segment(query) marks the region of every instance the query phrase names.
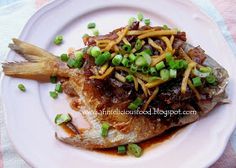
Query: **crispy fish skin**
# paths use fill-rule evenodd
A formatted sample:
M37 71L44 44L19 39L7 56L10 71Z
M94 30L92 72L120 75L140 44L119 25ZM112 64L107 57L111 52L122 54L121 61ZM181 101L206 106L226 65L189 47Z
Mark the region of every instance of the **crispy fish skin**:
M21 54L29 62L17 63L3 63L3 69L4 73L9 76L32 79L37 79L41 76L50 77L48 76L55 75L70 78L71 84L75 89L81 100L83 102L80 111L86 120L89 121L90 128L80 132L75 136L70 136L65 134L60 126L57 127L56 134L56 138L68 144L78 147L91 149L100 148L108 148L124 144L141 142L150 138L156 136L173 127L185 125L193 122L199 119L199 117L208 113L215 105L224 101L226 97L225 88L228 82L228 75L227 71L211 58L208 56L205 62L206 65L213 67L214 72L217 76L219 83L217 86L208 87L202 92L210 92L213 98L213 102L199 102L199 106L203 109L196 114L191 114L180 118L178 122L174 122L168 125L164 124L158 120L154 120L142 115L137 116L129 115L125 115L121 117L111 116L104 116L94 112L99 104L99 100L95 99L88 95L88 92L84 91L86 80L82 73L78 78L78 73L73 70L69 69L66 65L53 55L44 50L32 45L13 38L14 44L10 44L10 48ZM107 137L102 137L100 132L103 121L109 122L111 126ZM184 49L187 51L193 46L187 45ZM125 128L129 131L124 131Z

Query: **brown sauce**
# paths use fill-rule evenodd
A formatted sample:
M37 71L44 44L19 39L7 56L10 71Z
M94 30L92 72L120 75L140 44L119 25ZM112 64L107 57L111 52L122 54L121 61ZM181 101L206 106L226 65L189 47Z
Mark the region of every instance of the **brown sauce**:
M182 130L180 129L184 127L184 126L182 127L178 127L172 128L166 131L160 135L155 137L139 143L137 144L145 151L150 149L156 145L162 143L167 140L174 136L179 130ZM102 149L98 149L94 150L94 151L110 155L121 156L128 156L126 155L119 155L117 152L117 147L113 147L115 148Z
M72 137L77 135L76 131L72 130L67 124L64 123L60 125L63 130L69 135L72 136Z

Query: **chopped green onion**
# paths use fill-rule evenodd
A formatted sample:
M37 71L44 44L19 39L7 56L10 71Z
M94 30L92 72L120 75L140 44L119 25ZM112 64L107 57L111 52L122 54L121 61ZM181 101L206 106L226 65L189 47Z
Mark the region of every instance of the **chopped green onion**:
M210 67L200 67L200 71L205 73L209 72L212 72L212 68Z
M101 127L101 136L103 137L107 137L108 136L108 132L110 125L108 123L104 122Z
M128 144L128 152L136 157L140 157L142 154L142 148L136 144Z
M210 72L202 72L198 70L195 68L192 70L192 73L196 76L200 77L201 78L205 78L210 75Z
M131 46L126 44L125 43L122 47L122 48L125 52L130 53L131 49Z
M182 68L186 69L188 65L188 63L184 60L177 60L177 69L182 69Z
M201 78L200 77L196 77L192 79L193 85L196 87L198 87L202 85Z
M76 51L75 53L75 57L78 61L82 61L84 53L81 51Z
M148 53L144 51L143 53L142 51L142 55L145 59L148 65L152 64L151 63L151 59L152 60L150 55L152 54L148 54Z
M149 55L153 55L151 49L146 49L139 54L141 54L145 53Z
M165 67L165 65L163 61L162 61L158 63L157 63L155 67L157 71L159 71Z
M142 41L139 39L138 38L135 44L135 48L137 51L141 49L142 47Z
M128 107L128 109L133 110L135 110L139 107L135 104L133 103L130 103Z
M81 68L81 67L83 64L82 59L77 59L76 57L75 62L75 63L73 67L76 68Z
M88 47L87 50L87 54L90 55L91 55L91 51L93 47L91 46L92 47Z
M94 36L98 36L99 34L99 30L97 29L92 29L92 32Z
M93 22L92 22L88 24L87 27L88 29L92 29L96 27L96 24Z
M61 61L66 62L67 62L69 58L67 54L63 53L65 54L61 54L60 57Z
M149 26L151 22L150 19L144 19L144 22L146 26Z
M91 48L91 55L94 57L99 57L97 56L101 55L101 51L99 47L95 46Z
M166 30L168 30L169 29L167 25L163 25L163 29Z
M57 125L62 125L60 124L66 123L72 120L71 116L68 114L57 114L54 121Z
M150 74L153 76L157 75L157 71L155 67L151 67L149 70Z
M170 78L176 78L177 76L177 70L173 69L170 69L170 73L169 71L170 75Z
M123 66L128 67L129 65L129 61L125 56L122 60L122 62L121 62Z
M128 26L131 26L133 23L134 22L136 21L136 18L132 17L128 20Z
M76 64L76 63L75 59L71 58L69 58L68 62L67 60L67 64L70 68L74 68Z
M23 92L27 91L26 90L25 86L22 84L18 84L18 88Z
M170 76L170 74L169 70L165 69L162 69L160 72L161 79L165 81L169 80Z
M133 73L137 72L138 68L136 65L132 64L131 65L130 69L132 73Z
M57 85L56 83L55 91L59 92L57 93L62 93L62 86L59 82Z
M58 93L54 91L50 91L50 96L54 99L56 99L58 97Z
M54 40L54 44L57 45L58 45L62 44L63 40L63 36L61 35L57 35Z
M57 83L57 77L55 76L50 76L50 82L54 84Z
M173 60L172 54L171 53L167 53L165 54L166 58L166 61L169 62Z
M133 82L133 80L134 80L132 75L128 75L127 74L126 79L128 82Z
M123 58L122 55L116 55L112 60L112 64L116 66L118 66L121 62Z
M132 52L129 56L129 59L131 63L135 62L136 58L136 57Z
M141 21L143 20L143 14L140 12L138 12L137 15L138 20Z
M137 97L132 103L133 103L138 106L142 104L143 100L141 98Z
M124 145L120 145L119 147L118 145L117 152L119 154L126 154L126 147Z
M142 72L142 73L147 74L149 73L149 67L143 67L141 68Z
M95 58L95 64L98 65L103 65L106 61L110 59L111 55L110 52L107 51L103 53L102 54Z
M81 37L84 38L88 37L90 36L86 33Z
M143 100L141 98L137 97L134 101L129 104L128 109L132 110L136 110L138 107L139 106L142 104Z
M141 56L140 56L136 59L135 64L140 67L147 66L148 64L145 58Z
M214 75L210 75L206 77L206 81L210 84L214 84L216 81L216 77Z

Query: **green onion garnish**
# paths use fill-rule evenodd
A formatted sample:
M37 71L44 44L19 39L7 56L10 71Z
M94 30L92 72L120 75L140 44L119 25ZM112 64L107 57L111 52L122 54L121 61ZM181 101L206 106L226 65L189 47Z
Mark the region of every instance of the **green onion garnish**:
M125 52L130 53L131 49L131 46L126 44L125 43L122 47L122 48Z
M173 69L170 69L169 74L170 72L170 78L176 78L177 76L177 70Z
M128 109L133 110L135 110L139 107L135 104L133 103L130 103L128 107Z
M68 114L57 114L54 121L57 125L60 125L64 123L68 122L72 120L71 116Z
M78 61L82 61L84 53L81 51L76 51L75 53L75 57Z
M214 75L210 75L206 77L206 81L210 84L214 84L216 81L216 77Z
M139 39L138 38L135 44L135 48L137 51L141 49L142 47L142 41Z
M50 91L50 96L54 99L56 99L58 97L58 93L54 91Z
M128 152L136 157L140 157L142 154L142 148L136 144L128 144L128 148L127 146L128 150Z
M149 73L149 67L143 67L141 68L142 72L142 73L147 74Z
M138 20L141 21L143 20L143 14L140 12L138 12L137 15Z
M136 59L136 57L132 52L129 56L129 59L131 63L134 63Z
M61 35L57 35L54 40L54 44L57 45L58 45L62 44L63 40L63 36Z
M65 54L61 54L60 57L61 61L66 62L67 62L69 58L67 54L63 53Z
M167 25L163 25L163 29L166 30L168 30L169 29Z
M172 54L171 53L167 53L165 54L166 58L166 61L169 62L173 60Z
M137 97L133 102L129 104L128 109L132 110L136 110L138 107L139 106L142 104L143 100L141 98Z
M96 24L93 22L92 22L88 24L87 27L88 29L92 29L96 27Z
M99 57L97 56L101 55L101 51L99 47L95 46L91 48L91 55L94 57Z
M165 67L165 65L163 61L162 61L158 63L157 63L155 67L157 71L159 71Z
M94 36L98 36L99 34L99 30L97 29L92 29L92 32Z
M119 154L126 154L126 147L123 145L119 146L118 145L117 152Z
M91 55L91 51L93 47L91 46L92 47L87 47L87 49L86 53L89 55Z
M157 75L157 71L155 67L151 67L149 70L150 74L153 76Z
M81 59L75 59L74 69L75 68L82 68L80 67L84 64L83 63Z
M26 90L25 86L22 84L18 84L18 88L23 92L27 91Z
M50 82L54 84L57 83L57 77L55 76L50 76Z
M144 19L144 22L146 26L149 26L151 22L150 19Z
M127 74L126 79L128 82L133 82L133 80L134 80L132 75L128 75Z
M170 76L170 74L169 70L165 69L162 69L160 72L160 76L162 80L166 81L169 80Z
M128 20L128 26L131 26L133 23L134 22L136 21L136 18L132 17Z
M112 64L116 66L118 66L121 62L123 58L122 55L116 55L112 60Z
M132 64L131 63L130 71L133 73L137 72L138 68L136 65Z
M141 56L140 56L136 59L135 64L139 67L147 66L148 64L145 58Z
M62 93L62 86L59 82L57 85L56 83L55 91L59 92L57 93Z
M108 123L104 122L101 127L101 136L103 137L107 137L109 128L110 126Z
M103 53L102 54L95 58L95 64L98 65L103 65L106 61L110 59L111 55L110 52L107 51Z
M123 66L128 67L129 65L129 61L125 56L122 60L122 62L121 62Z
M208 67L200 67L200 71L205 73L209 72L212 72L212 68Z
M198 87L202 85L201 78L200 77L196 77L192 79L193 85L196 87Z
M67 64L70 68L74 68L76 64L76 63L75 59L71 58L69 58L68 62L67 60Z

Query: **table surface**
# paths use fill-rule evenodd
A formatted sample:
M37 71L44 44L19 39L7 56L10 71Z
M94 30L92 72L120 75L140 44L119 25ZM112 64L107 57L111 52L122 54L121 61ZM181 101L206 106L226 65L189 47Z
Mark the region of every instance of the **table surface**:
M11 38L19 36L20 33L24 25L32 14L49 0L0 0L0 37L1 41L0 46L0 61L3 62L4 61L9 50L7 46ZM236 0L191 0L196 4L217 23L232 50L236 55L236 11ZM29 167L18 155L15 151L10 142L7 135L4 120L4 115L0 108L0 168L25 168ZM236 130L232 135L223 155L221 157L216 163L211 166L211 168L236 168Z

